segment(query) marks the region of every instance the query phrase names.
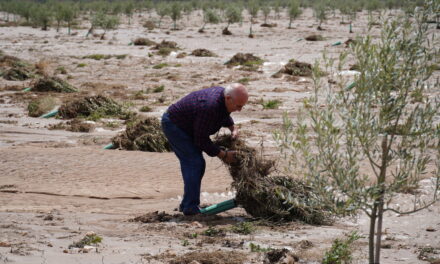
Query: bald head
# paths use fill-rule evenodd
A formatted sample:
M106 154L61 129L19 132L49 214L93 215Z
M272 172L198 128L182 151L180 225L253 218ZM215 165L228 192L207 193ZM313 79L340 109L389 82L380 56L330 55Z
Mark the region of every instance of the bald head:
M225 104L229 113L231 113L237 111L241 111L241 110L248 100L248 93L246 87L242 84L238 83L234 83L230 85L228 85L225 89L224 93L225 99Z

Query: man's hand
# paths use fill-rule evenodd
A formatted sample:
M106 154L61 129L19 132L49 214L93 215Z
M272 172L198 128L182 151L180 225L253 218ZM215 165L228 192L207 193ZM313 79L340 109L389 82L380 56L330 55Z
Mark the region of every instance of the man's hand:
M226 163L230 164L235 162L236 160L236 155L237 151L229 150L221 150L219 154L218 155L219 158L221 159Z
M236 126L231 126L232 127L229 127L230 132L231 130L231 138L234 140L238 138L239 132L238 128L234 127Z

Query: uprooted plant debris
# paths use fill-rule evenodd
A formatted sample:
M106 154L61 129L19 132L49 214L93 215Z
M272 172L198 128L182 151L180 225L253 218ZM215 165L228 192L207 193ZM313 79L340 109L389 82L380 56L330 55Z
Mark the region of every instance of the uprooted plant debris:
M168 152L172 150L165 136L162 131L160 122L156 118L148 117L144 119L136 120L128 124L126 130L122 132L113 138L112 137L112 142L115 147L120 149L131 150L137 150L151 152Z
M228 165L229 172L233 179L232 187L237 191L236 198L237 204L241 205L247 212L254 217L263 218L273 221L285 221L300 220L310 224L321 224L331 222L331 217L329 211L322 207L318 200L318 194L314 192L312 188L308 187L303 181L284 176L269 176L273 169L274 161L265 159L255 149L248 146L241 140L232 140L230 136L223 135L216 139L215 143L228 149L238 151L236 158L236 162Z
M234 251L223 251L219 250L219 251L208 252L204 251L195 251L187 253L181 256L175 258L168 263L173 264L187 264L191 263L210 264L221 264L225 263L232 264L241 264L246 260L246 256L242 252Z
M50 77L46 76L42 78L36 81L36 82L33 86L32 90L34 91L41 92L48 92L69 93L75 92L79 91L76 88L65 81L57 77Z
M29 116L34 117L38 117L52 110L56 105L56 100L53 98L49 96L45 97L43 97L35 99L30 101L28 105L28 112Z
M241 66L240 69L245 70L253 71L257 70L259 66L263 63L262 59L250 53L236 53L230 60L225 63L228 67Z
M58 113L61 117L67 119L79 117L93 117L98 120L100 117L113 116L123 118L127 115L127 111L123 106L116 102L112 99L101 95L86 97L70 102L64 104L59 108Z
M84 248L84 246L88 245L97 244L102 242L102 237L101 237L97 235L93 232L88 232L81 240L70 245L69 244L69 248Z
M153 49L157 49L158 50L162 48L174 49L178 49L177 43L173 41L168 41L164 40L160 43L156 44L153 48Z
M164 212L155 211L155 212L148 213L134 218L129 220L131 222L153 223L162 222L167 222L173 219L175 217L171 215Z
M263 262L264 264L283 263L295 263L300 260L299 259L296 255L291 254L291 253L288 249L284 248L280 249L273 249L267 252L266 252L264 261ZM290 261L288 260L291 259Z
M94 124L86 122L80 119L73 119L73 120L56 124L50 125L48 127L49 130L65 130L73 132L79 132L88 133L94 130L95 127Z
M216 57L217 55L213 52L206 49L200 48L202 49L196 49L192 51L191 55L198 57Z
M138 38L134 40L133 43L136 46L150 46L157 45L157 43L149 39L145 38Z
M272 77L277 78L281 77L283 75L281 74L286 74L294 76L311 76L312 74L312 65L308 63L300 62L293 59L291 59L287 64L283 66L283 68L276 73L272 75Z
M33 73L36 67L33 67L27 63L18 58L13 56L5 55L0 54L0 74L4 79L12 81L21 81L29 79L34 77Z
M165 212L153 211L155 212L150 212L140 216L133 218L128 220L131 222L154 223L174 221L180 222L184 221L188 221L192 222L193 221L214 223L216 221L220 221L222 218L216 215L196 215L186 216L180 213L176 214L169 214Z

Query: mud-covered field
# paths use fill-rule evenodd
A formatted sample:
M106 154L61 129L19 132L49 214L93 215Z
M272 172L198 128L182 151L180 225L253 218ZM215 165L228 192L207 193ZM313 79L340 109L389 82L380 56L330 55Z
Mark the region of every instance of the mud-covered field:
M129 25L125 20L118 29L106 32L106 38L101 40L99 35L85 37L89 27L87 20L76 27L69 36L65 27L58 32L51 27L48 31L27 27L0 27L0 49L4 55L13 56L26 63L34 77L23 80L0 79L0 263L309 263L319 263L335 239L357 230L364 237L354 243L355 263L368 263L368 219L363 214L356 218L339 219L331 226L312 226L300 222L282 223L254 221L241 207L210 217L184 217L176 211L183 189L178 161L171 152L150 152L102 149L119 133L125 130L124 116L105 115L89 117L79 125L66 119L29 117L29 104L38 100L47 104L46 112L81 98L101 95L110 98L126 109L136 112L141 116L159 118L169 105L187 93L214 85L224 85L234 82L246 83L250 93L249 104L240 112L232 115L241 130L240 137L253 147L263 147L266 157L278 160L279 156L271 133L280 127L283 112L287 110L292 119L302 106L302 100L312 94L312 79L308 76L277 74L290 59L311 64L326 50L328 56L337 56L347 45L331 45L367 33L367 12L358 15L350 35L347 24L340 24L341 16L331 16L322 26L325 30L319 32L311 10L307 9L293 24L293 29L287 29L288 20L285 16L270 23L277 23L276 27L260 27L262 17L254 26L254 38L248 38L249 20L229 26L232 35L222 35L223 24L206 26L205 33L198 33L201 23L201 15L196 13L191 17L184 16L179 23L180 30L169 30L173 21L165 19L161 29L148 30L142 26L150 15L137 14ZM427 263L424 258L440 259L440 203L413 215L385 214L382 263ZM233 198L232 179L224 165L216 158L207 157L207 169L202 185L202 204L208 205ZM55 76L71 84L78 92L66 93L36 91L37 76ZM256 67L243 68L225 65L236 53L250 53L262 59L262 64ZM135 45L138 38L146 38L157 43L172 41L178 45L168 56L162 56L154 46ZM81 249L73 245L89 235L103 239ZM411 207L410 195L401 194L396 202L405 207ZM196 56L195 49L207 49L216 55L211 57ZM420 184L421 192L428 191L430 182L428 178ZM324 40L308 41L306 37L319 33ZM348 62L343 70L349 75L353 62ZM379 35L380 24L373 27L373 35ZM267 102L277 102L274 108Z

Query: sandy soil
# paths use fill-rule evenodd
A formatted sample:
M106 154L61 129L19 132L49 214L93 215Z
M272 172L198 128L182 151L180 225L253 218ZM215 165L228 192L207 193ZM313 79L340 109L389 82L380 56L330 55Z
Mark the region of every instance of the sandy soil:
M227 263L264 263L265 252L251 252L252 244L267 248L287 248L299 257L299 263L318 263L335 238L340 238L351 231L358 230L364 237L356 243L356 263L367 263L367 218L362 215L355 219L341 219L331 226L312 226L299 223L276 225L256 223L257 231L250 235L235 234L230 227L249 219L244 210L237 208L223 213L216 217L198 218L182 218L175 210L183 190L177 160L172 153L150 153L101 149L124 127L110 128L104 124L116 120L103 120L92 133L76 133L60 130L47 130L48 125L63 122L57 119L28 118L26 107L30 99L45 95L33 92L23 93L21 89L30 86L30 81L8 81L0 79L0 263L167 263L189 252L204 252L212 259L219 256ZM288 110L291 116L301 107L301 100L311 94L311 79L302 77L294 81L285 78L275 79L270 76L291 58L310 63L319 58L325 48L331 57L345 49L344 45L330 46L337 41L344 41L355 35L348 33L348 25L340 25L340 16L332 17L323 26L326 31L317 31L311 9L307 11L294 24L294 29L286 29L289 20L285 17L269 21L279 23L275 28L264 28L254 25L255 39L247 38L249 22L230 26L233 36L221 36L221 30L224 25L208 25L204 34L196 33L201 24L201 15L195 14L190 18L184 17L180 23L182 30L168 31L171 21L165 21L162 29L147 30L141 26L149 15L136 15L131 25L122 24L119 29L108 33L106 41L95 37L86 38L87 24L81 25L70 37L64 27L58 34L53 28L47 31L25 27L0 27L0 49L5 53L33 63L42 62L46 65L45 70L52 74L59 67L65 67L67 74L59 75L80 89L80 95L104 94L123 102L129 102L137 109L144 105L152 106L153 111L144 115L159 117L168 105L189 92L213 85L220 85L249 78L250 103L242 112L233 114L248 144L257 146L264 142L266 156L277 157L271 132L279 126L283 111ZM417 257L422 247L440 248L440 203L429 208L414 215L402 216L388 213L384 225L385 231L382 263L427 263ZM231 178L219 160L207 157L207 169L202 187L202 203L210 204L230 199L235 195L230 188ZM129 45L136 37L146 37L155 41L169 40L177 42L182 52L190 53L197 48L206 48L216 53L219 57L205 58L190 56L178 59L175 52L166 58L156 55L149 58L150 48ZM260 72L248 72L226 67L222 64L238 52L253 53L266 61ZM101 244L87 250L69 249L69 245L83 238L88 231L93 231L104 239ZM151 223L132 222L133 217L162 210L173 217L170 221ZM277 99L283 101L278 110L263 110L259 100ZM367 14L361 14L354 24L354 34L365 34ZM136 99L135 93L164 84L165 92L148 94L142 99ZM112 58L103 60L83 59L90 54L128 55L123 59ZM207 236L205 232L208 228L225 229L224 236ZM310 42L302 39L317 32L325 37L324 41ZM402 195L397 201L403 206L411 206L409 196ZM61 103L78 96L52 94ZM171 66L153 70L154 65L165 62ZM429 180L424 180L421 191L429 191ZM227 252L239 252L230 257ZM374 30L376 35L379 31L378 25Z

